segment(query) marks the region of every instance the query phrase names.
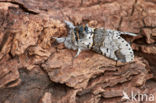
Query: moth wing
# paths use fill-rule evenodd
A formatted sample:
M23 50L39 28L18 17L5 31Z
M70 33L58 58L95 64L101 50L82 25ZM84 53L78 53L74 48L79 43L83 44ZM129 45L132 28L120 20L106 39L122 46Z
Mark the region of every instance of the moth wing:
M103 44L100 48L101 51L103 55L104 55L109 58L116 60L117 60L117 58L115 54L115 52L118 48L118 47L114 41L113 40L112 36L105 36L105 38L103 42Z
M119 60L123 62L129 62L133 60L134 58L133 50L132 49L129 43L122 38L118 40L119 44L119 48L115 53Z
M114 52L113 50L112 52L112 49L104 47L100 47L100 49L103 55L114 60L118 60Z
M115 60L118 60L122 62L129 62L133 60L134 56L133 51L131 47L128 42L123 39L123 38L118 35L120 33L114 32L107 32L111 34L109 34L105 37L103 47L102 45L101 50L102 54L106 56L107 57L111 58Z

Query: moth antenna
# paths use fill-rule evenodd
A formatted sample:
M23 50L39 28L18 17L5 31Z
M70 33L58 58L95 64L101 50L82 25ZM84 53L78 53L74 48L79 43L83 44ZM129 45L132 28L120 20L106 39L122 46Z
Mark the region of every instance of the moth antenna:
M116 59L116 66L115 64L116 68L118 65L118 61Z
M76 28L75 27L72 22L65 20L64 21L68 28L72 29Z

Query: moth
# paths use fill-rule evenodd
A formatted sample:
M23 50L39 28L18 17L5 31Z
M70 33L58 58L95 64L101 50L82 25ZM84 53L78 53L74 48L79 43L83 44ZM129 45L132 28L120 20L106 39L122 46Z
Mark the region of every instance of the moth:
M72 23L68 21L64 21L69 30L68 32L68 36L59 38L58 37L54 37L58 43L64 43L65 47L69 49L77 50L77 52L75 56L76 58L80 53L81 51L86 50L91 50L103 55L116 61L125 62L130 62L134 60L134 53L129 43L119 35L123 34L133 36L137 36L136 34L127 32L123 32L119 31L106 29L101 27L102 28L93 28L88 26L87 24L85 25L74 26L73 23Z

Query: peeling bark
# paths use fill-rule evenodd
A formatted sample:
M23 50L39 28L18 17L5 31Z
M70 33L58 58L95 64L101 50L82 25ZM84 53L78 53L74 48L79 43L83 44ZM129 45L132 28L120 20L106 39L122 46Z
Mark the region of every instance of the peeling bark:
M156 97L156 91L155 87L156 85L155 79L156 80L155 62L156 56L156 5L154 0L103 0L78 0L74 1L70 0L25 0L0 0L0 25L1 23L0 32L0 103L109 103L126 102L121 99L124 91L129 95L132 91L141 93L152 94ZM126 36L124 38L132 43L132 46L135 52L135 58L134 62L125 64L119 63L116 67L116 62L96 53L89 51L84 51L76 58L74 58L76 51L66 49L63 44L58 44L55 40L50 37L54 36L61 37L67 35L67 30L62 20L68 20L74 23L75 25L88 23L91 27L103 27L107 29L112 29L131 32L138 34L138 36L133 38ZM146 101L142 101L142 103L147 103ZM132 101L126 101L129 102L136 103ZM156 100L152 102L155 103Z

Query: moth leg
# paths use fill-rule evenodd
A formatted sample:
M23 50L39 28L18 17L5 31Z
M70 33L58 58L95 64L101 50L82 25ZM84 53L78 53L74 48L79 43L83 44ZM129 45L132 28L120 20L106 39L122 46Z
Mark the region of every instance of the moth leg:
M65 41L65 37L60 38L56 37L51 37L55 39L57 39L55 40L59 43L63 43Z
M107 32L112 33L118 36L120 36L122 34L132 36L138 36L136 34L128 32L123 32L115 30L108 30L110 29L106 30Z
M123 34L131 36L138 36L136 34L128 32L120 32L120 34Z
M118 61L116 59L116 65L114 66L117 66Z
M80 54L81 50L79 47L78 50L75 56L76 57Z

